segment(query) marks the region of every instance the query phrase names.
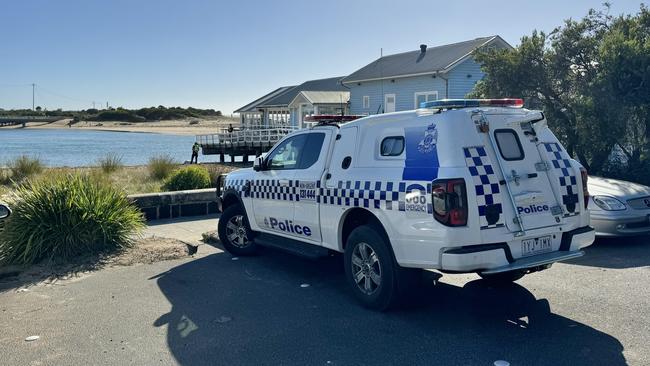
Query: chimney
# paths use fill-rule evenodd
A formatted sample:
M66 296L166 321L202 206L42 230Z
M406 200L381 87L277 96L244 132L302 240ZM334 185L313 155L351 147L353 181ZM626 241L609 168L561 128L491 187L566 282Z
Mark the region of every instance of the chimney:
M425 44L421 44L420 47L421 53L425 53L427 48L427 45Z

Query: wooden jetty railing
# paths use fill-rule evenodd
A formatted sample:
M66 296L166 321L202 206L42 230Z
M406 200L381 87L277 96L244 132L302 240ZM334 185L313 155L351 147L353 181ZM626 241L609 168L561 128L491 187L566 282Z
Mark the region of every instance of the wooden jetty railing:
M277 128L253 129L237 129L232 132L224 131L216 134L202 135L197 135L196 140L201 146L203 155L221 155L220 159L223 163L225 155L229 155L233 163L236 156L243 156L243 162L248 162L248 156L258 156L267 151L278 141L283 137L297 129L293 127L279 127Z

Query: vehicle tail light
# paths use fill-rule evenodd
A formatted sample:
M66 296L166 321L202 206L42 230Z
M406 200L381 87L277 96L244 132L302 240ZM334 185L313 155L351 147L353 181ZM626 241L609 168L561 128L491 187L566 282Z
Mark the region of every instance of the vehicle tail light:
M447 179L445 180L437 180L433 182L432 191L433 215L436 220L446 226L463 226L467 225L467 216L468 216L466 187L463 179Z
M585 209L587 209L589 201L590 196L587 183L588 181L588 173L586 169L582 167L580 169L582 181L584 204Z

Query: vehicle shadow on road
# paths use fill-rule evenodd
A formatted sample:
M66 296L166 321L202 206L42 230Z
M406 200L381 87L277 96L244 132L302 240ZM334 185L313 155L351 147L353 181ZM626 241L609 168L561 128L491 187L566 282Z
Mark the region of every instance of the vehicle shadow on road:
M638 237L599 238L589 247L585 248L585 256L578 258L564 263L587 266L619 269L650 266L650 236L640 236Z
M407 308L387 313L374 312L360 307L347 291L340 257L311 261L267 249L263 255L232 260L228 253L214 254L186 263L153 277L173 308L154 321L155 326L166 326L169 349L179 363L185 365L213 364L228 365L294 364L307 365L391 365L400 364L455 365L490 365L496 360L506 360L515 365L625 365L622 345L617 339L590 327L553 313L546 299L537 299L525 288L515 285L500 289L487 287L481 280L471 281L460 287L440 282L423 286L416 301Z

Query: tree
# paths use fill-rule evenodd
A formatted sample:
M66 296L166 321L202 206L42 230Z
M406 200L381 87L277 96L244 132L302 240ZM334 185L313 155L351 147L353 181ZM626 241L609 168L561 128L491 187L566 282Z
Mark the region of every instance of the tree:
M607 3L602 11L590 10L584 18L578 21L569 19L549 34L533 31L531 35L522 37L520 45L514 49L481 51L476 54L476 59L482 64L487 76L478 84L473 94L479 97L495 97L518 96L525 97L528 107L544 109L550 126L563 143L571 155L577 157L591 172L599 172L603 170L613 147L626 133L625 123L622 119L621 110L602 79L601 51L603 40L610 30L614 20L608 13L609 7Z

